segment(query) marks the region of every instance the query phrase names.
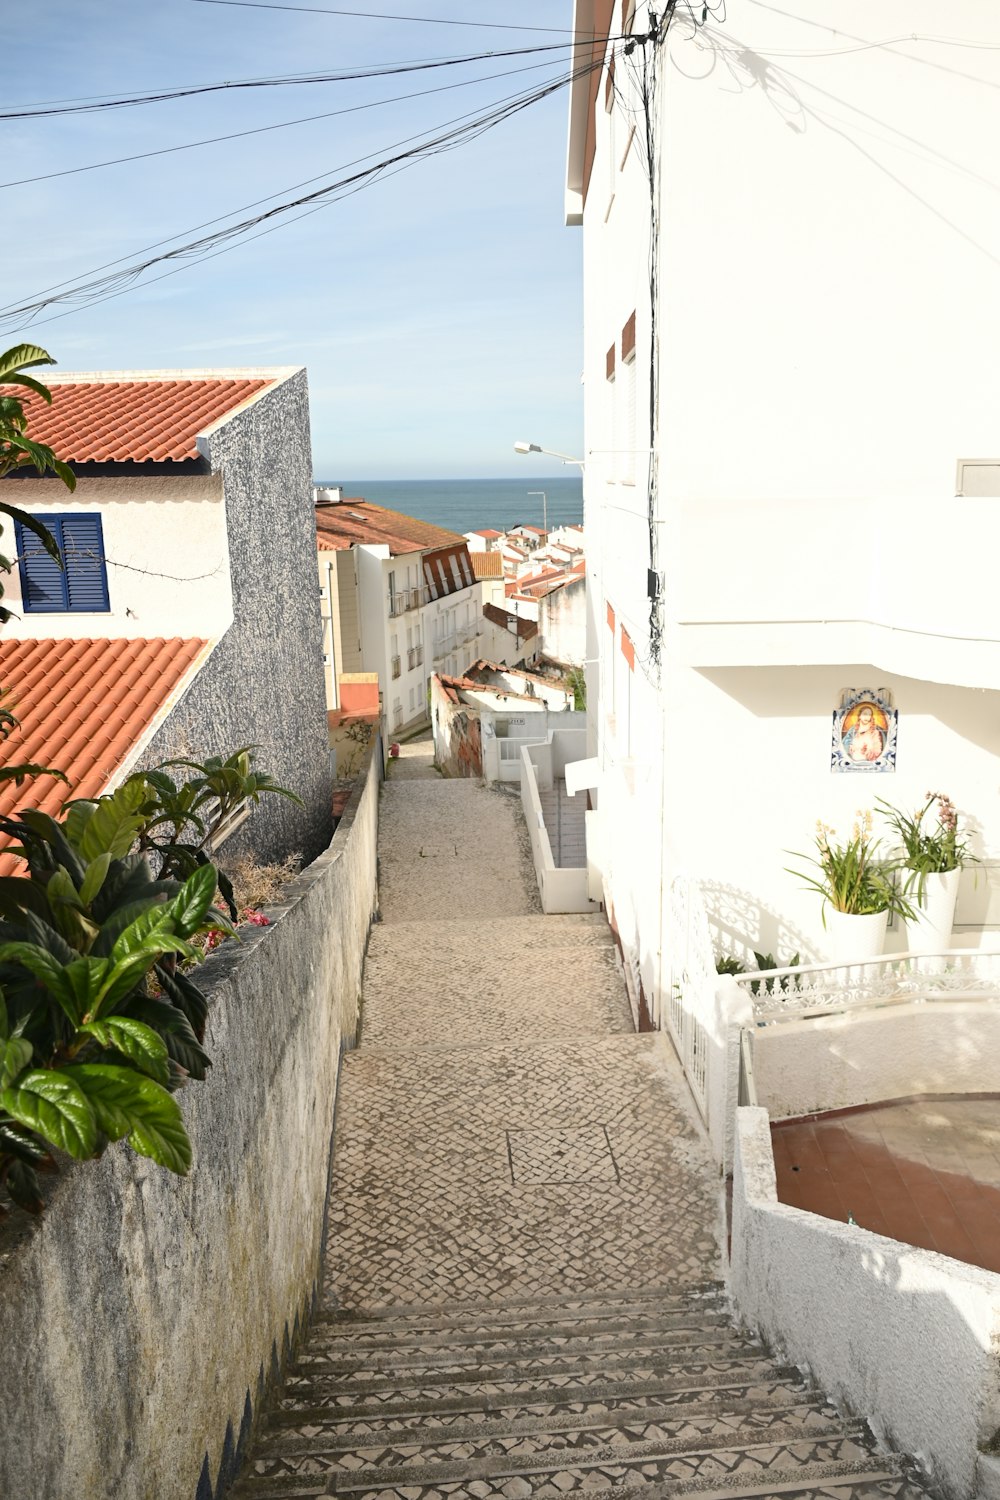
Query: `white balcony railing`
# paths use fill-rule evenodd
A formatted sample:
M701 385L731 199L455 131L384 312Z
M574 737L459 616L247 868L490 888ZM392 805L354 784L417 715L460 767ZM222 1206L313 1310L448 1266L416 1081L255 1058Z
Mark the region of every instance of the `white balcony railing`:
M963 1000L1000 999L1000 950L962 950L916 955L903 952L851 964L833 963L803 966L734 976L736 985L749 997L755 1021L760 1024L838 1013L869 1006L954 998Z

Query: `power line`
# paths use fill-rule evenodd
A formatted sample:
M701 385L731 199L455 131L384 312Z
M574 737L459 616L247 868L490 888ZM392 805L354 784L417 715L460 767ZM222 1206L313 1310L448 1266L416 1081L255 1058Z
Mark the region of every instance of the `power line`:
M247 239L250 230L301 208L309 212L361 190L381 177L399 171L424 158L460 147L603 65L603 56L561 77L494 102L485 111L438 128L438 133L419 143L295 199L280 204L257 215L111 273L51 294L40 294L30 302L0 310L0 323L24 327L50 308L65 303L93 305L128 290L149 268L178 259L192 264L232 247L225 242Z
M267 3L263 0L194 0L194 3L207 3L273 10L336 15L352 18L387 20L490 29L499 29L573 35L572 29L532 26L522 26L509 23L496 23L396 14L272 3Z
M37 175L0 184L0 190L97 170L113 166L180 152L322 120L351 114L402 102L428 97L441 93L552 66L557 60L547 58L545 61L432 88L294 119L186 143Z
M0 111L0 120L31 119L95 113L205 94L245 90L343 82L396 76L407 73L556 52L565 52L571 43L550 43L448 58L390 64L336 72L280 76L238 81L222 81L209 84L185 86L173 89L141 92L61 105L30 106ZM604 48L604 40L590 44Z

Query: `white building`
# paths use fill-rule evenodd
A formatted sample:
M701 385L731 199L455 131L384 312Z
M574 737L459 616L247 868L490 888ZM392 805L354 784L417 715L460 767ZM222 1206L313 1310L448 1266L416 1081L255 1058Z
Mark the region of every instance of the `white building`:
M993 868L1000 836L1000 628L993 577L1000 543L1000 366L986 332L1000 321L1000 240L994 144L1000 129L1000 31L976 0L956 0L946 33L985 42L969 55L941 45L941 10L924 0L885 0L876 17L862 0L814 0L774 9L732 0L726 22L672 10L652 40L648 6L576 0L576 35L611 34L602 69L576 79L570 109L566 219L582 226L585 270L585 509L588 566L591 752L596 758L606 901L653 1010L663 1001L664 912L676 877L700 877L718 938L783 956L826 953L819 899L786 872L790 850L809 850L817 818L844 832L877 795L907 809L919 806L928 787L947 790L971 824L985 868L962 883L955 940L974 945L999 919ZM886 689L898 713L898 754L893 774L832 773L831 720L845 689Z
M405 731L426 722L428 715L428 683L433 670L457 675L495 644L495 626L483 618L481 588L474 575L465 538L438 527L360 499L348 499L335 491L321 497L316 507L318 562L324 621L324 650L328 674L328 707L336 709L336 678L344 672L377 671L389 732Z

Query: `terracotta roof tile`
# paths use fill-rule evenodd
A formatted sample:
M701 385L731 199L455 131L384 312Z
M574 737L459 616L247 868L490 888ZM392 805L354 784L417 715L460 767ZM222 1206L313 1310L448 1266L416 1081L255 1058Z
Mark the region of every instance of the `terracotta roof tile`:
M18 787L12 782L0 783L0 814L7 816L28 805L56 815L68 797L91 797L100 793L208 645L204 639L9 639L0 641L0 680L10 693L8 703L22 725L0 744L0 765L33 762L52 766L68 775L70 787L52 777L32 778ZM23 867L14 855L0 853L0 876L18 873ZM10 842L0 837L0 847Z
M445 529L361 499L345 499L335 504L321 504L316 506L317 545L320 550L345 550L355 544L387 544L391 556L459 543L465 545L464 538Z
M470 552L470 556L474 575L477 580L499 579L503 578L503 559L499 551L491 551L489 552Z
M0 386L0 394L15 395L24 403L30 438L51 447L60 458L69 463L102 462L182 461L200 457L195 440L197 435L274 382L261 378L178 379L52 382L52 406L14 386Z
M536 621L518 617L504 609L488 603L483 605L483 616L512 633L516 633L519 643L538 633L538 626Z

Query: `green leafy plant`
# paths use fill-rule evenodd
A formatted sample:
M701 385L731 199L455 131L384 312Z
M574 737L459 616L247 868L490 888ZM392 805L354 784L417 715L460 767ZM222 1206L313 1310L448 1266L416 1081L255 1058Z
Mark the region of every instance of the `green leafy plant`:
M301 806L301 799L266 772L253 769L253 745L237 751L227 758L211 757L201 762L185 758L174 758L149 771L137 773L125 785L140 784L144 790L138 839L138 851L156 856L160 875L165 878L184 878L210 863L208 847L227 822L249 803L258 803L262 795L274 794L286 797ZM219 887L234 922L237 918L238 908L231 881L222 871L218 872ZM185 779L171 777L168 771L181 768L194 773Z
M797 951L786 963L779 962L775 955L771 953L762 953L754 950L754 956L759 971L766 972L781 968L796 968L800 962L800 955ZM789 988L789 980L787 975L776 982L772 981L772 990L776 988L785 991ZM759 993L763 981L755 980L750 983L750 991L755 995Z
M133 778L111 795L70 804L61 823L37 810L24 810L18 820L0 819L0 830L13 838L28 867L26 876L0 878L0 1180L14 1201L33 1213L42 1209L37 1173L56 1170L53 1147L81 1160L101 1155L109 1141L126 1138L135 1150L178 1174L188 1171L192 1151L173 1092L188 1078L202 1079L211 1063L202 1045L207 1014L205 996L176 963L199 957L195 937L211 928L229 929L226 917L213 907L217 874L210 864L198 867L182 881L154 875L147 857L133 848L143 828L150 791L142 778ZM151 996L148 981L155 974L159 995Z
M907 893L914 892L918 900L922 899L928 875L948 872L979 861L970 853L966 839L959 836L957 811L948 794L928 791L923 806L912 815L907 815L884 800L877 799L877 805L902 850L902 867L905 871L904 888ZM932 823L924 821L936 804L936 817Z
M819 873L787 868L789 872L823 897L823 916L824 928L827 903L841 913L861 915L891 912L911 921L914 911L895 880L899 862L882 854L879 840L873 837L873 820L871 811L859 812L850 838L843 843L832 843L830 837L836 831L819 820L816 826L816 855L805 855L790 851L795 858L807 860Z
M76 487L76 478L71 468L56 457L51 448L26 437L27 421L22 401L7 391L0 395L0 479L19 468L32 467L39 473L53 472L71 492ZM0 386L14 386L29 390L51 405L51 393L41 382L23 372L28 369L55 363L44 349L30 344L20 344L0 354ZM18 522L37 537L53 559L62 568L62 558L54 537L38 518L8 501L0 501L0 514ZM0 782L13 780L19 786L29 777L48 774L66 781L62 772L33 762L0 767ZM0 705L0 737L6 739L20 725L8 701ZM0 553L0 573L11 574L14 562L7 556ZM0 624L11 618L11 611L0 603ZM3 585L0 581L0 600L3 595Z
M574 710L581 711L586 710L586 683L585 674L582 668L574 667L566 675L566 685L574 693Z
M746 970L745 965L735 955L727 954L716 957L715 965L717 974L733 976L744 974Z

